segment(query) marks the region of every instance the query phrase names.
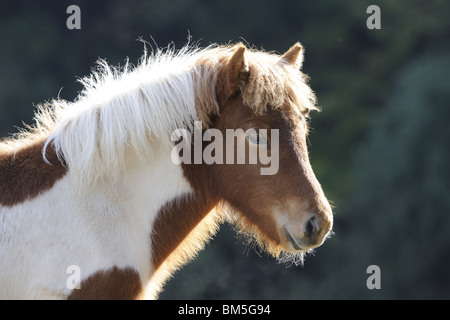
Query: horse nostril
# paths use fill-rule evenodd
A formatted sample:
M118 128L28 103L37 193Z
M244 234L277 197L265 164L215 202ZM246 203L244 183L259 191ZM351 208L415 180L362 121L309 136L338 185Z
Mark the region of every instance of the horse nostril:
M306 237L310 238L314 237L317 233L319 229L318 225L318 221L316 217L314 216L305 222L303 229L304 233Z

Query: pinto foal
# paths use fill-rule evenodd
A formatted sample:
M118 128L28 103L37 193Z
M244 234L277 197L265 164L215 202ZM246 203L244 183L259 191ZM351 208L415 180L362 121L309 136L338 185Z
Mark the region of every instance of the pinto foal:
M138 67L111 68L103 60L89 78L81 79L85 89L74 102L55 100L40 106L36 116L36 126L0 144L0 298L53 299L121 299L156 298L168 276L194 256L214 234L225 219L238 225L238 229L253 238L268 252L276 257L286 256L298 262L305 252L322 244L332 229L332 211L309 162L306 139L308 111L315 108L315 96L306 83L306 77L300 70L303 59L302 46L297 43L282 56L248 49L242 44L231 46L211 46L205 49L158 50L149 56L145 53ZM244 139L248 148L270 148L271 144L278 143L279 169L274 175L260 175L263 163L249 164L175 164L170 157L175 142L169 138L178 127L192 131L194 120L202 120L203 130L214 128L224 133L229 129L279 130L279 142L260 136ZM72 284L69 280L74 265L80 278Z

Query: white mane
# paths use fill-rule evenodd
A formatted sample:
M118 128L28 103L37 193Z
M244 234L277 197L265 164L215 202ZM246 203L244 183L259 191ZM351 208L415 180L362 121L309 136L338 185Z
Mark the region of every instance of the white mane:
M185 47L177 52L170 49L166 51L158 50L149 56L145 53L137 66L133 68L127 61L123 68L110 67L104 60L99 60L97 67L90 76L79 80L85 88L73 103L61 100L52 101L50 105L41 106L37 121L42 127L53 128L44 149L52 142L58 155L70 168L77 185L86 186L97 180L107 171L110 178L119 174L123 165L124 155L132 150L142 159L151 156L151 143L157 141L170 146L170 132L176 129L189 126L196 117L193 71L195 50Z

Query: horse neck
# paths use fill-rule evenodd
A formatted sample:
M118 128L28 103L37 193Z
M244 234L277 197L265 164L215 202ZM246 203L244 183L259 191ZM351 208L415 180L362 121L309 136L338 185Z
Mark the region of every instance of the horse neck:
M211 192L212 188L211 183L204 166L188 165L175 165L171 159L171 149L164 144L152 146L152 154L148 162L143 162L130 151L125 160L125 169L116 183L104 183L98 187L96 192L101 194L100 199L106 197L113 207L117 206L130 219L134 219L137 228L146 227L148 236L145 241L151 240L151 257L153 270L157 269L161 264L185 242L192 230L199 226L206 216L219 202L218 198ZM205 225L204 233L209 233L209 229L215 227ZM97 201L98 195L91 195L92 199Z
M129 168L119 184L121 190L126 190L126 194L120 195L122 206L131 219L136 218L134 223L136 230L147 229L143 232L144 238L140 237L146 245L150 245L150 251L145 252L145 256L137 258L147 264L150 260L149 268L144 274L143 279L148 279L146 291L150 298L156 298L164 283L177 269L194 257L197 253L218 229L221 215L214 210L220 201L212 192L211 180L202 165L176 165L171 161L170 150L162 148L156 151L151 163L143 163L137 160L127 159L127 164Z

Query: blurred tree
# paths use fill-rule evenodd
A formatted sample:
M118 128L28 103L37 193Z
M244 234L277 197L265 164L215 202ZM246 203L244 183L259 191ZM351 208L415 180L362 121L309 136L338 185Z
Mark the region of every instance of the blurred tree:
M361 227L352 237L367 237L367 259L379 264L385 277L385 282L390 288L390 297L414 298L450 298L450 278L447 274L450 267L450 258L447 253L450 252L450 171L447 166L450 155L450 128L448 124L450 113L448 106L450 99L450 79L448 75L450 71L450 56L427 54L415 60L400 74L393 94L386 107L371 121L367 143L360 152L355 167L355 187L346 206L355 212L352 216L352 223ZM410 290L413 283L415 290Z

